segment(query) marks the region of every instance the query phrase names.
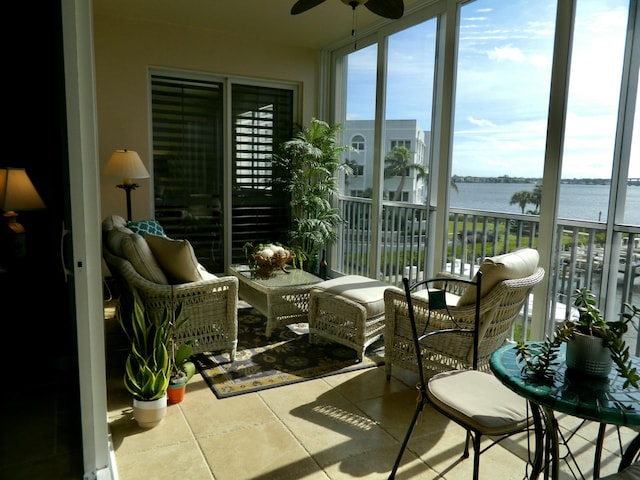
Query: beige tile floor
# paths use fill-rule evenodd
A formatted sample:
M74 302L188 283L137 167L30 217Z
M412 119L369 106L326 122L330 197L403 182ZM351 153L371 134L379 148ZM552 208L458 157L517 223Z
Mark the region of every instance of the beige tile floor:
M131 398L122 386L121 370L125 349L114 319L107 319L108 397L108 419L118 473L120 480L138 480L213 479L217 480L272 479L385 479L390 472L415 406L415 374L397 370L388 382L383 367L349 373L220 400L216 397L198 374L189 382L184 402L168 407L167 415L160 425L148 430L140 429L132 417ZM459 461L463 446L464 431L427 407L413 434L398 474L397 479L471 479L472 460ZM484 453L481 458L481 479L504 480L525 478L526 437L522 435ZM593 448L592 442L596 437L598 425L589 424L579 430L569 444L586 478L592 478ZM611 428L607 433L600 475L616 472L619 461L617 431ZM559 417L564 428L574 427L579 421L572 417ZM627 443L634 432L621 429L623 446ZM572 478L567 467L562 467L562 479Z

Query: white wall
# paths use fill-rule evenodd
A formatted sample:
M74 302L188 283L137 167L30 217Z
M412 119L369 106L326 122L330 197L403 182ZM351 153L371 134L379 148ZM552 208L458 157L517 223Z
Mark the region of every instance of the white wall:
M94 36L99 147L99 163L101 172L113 151L121 147L136 150L148 168L150 164L150 138L148 84L148 67L174 68L206 73L296 82L301 86L302 118L305 125L316 114L319 70L319 51L311 49L268 45L268 40L259 44L246 42L241 31L234 37L223 37L212 31L139 22L103 17L94 15ZM101 218L114 213L126 216L125 193L115 186L120 180L101 176ZM151 179L137 181L142 187L132 192L132 217L137 218L149 218L152 212Z

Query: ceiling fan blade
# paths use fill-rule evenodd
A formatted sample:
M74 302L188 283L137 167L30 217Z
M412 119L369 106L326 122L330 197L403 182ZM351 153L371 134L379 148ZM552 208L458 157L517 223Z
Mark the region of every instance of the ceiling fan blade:
M324 2L326 0L298 0L293 6L291 10L291 14L294 15L302 13Z
M376 14L383 17L393 19L397 19L401 18L404 12L404 7L403 0L368 0L364 5L367 9Z

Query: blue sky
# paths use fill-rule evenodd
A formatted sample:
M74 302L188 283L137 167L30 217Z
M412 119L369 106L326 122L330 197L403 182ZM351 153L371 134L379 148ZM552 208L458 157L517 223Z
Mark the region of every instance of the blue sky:
M556 9L556 2L551 0L530 1L526 0L478 0L462 7L456 93L453 174L480 175L542 176ZM572 67L562 178L587 177L610 178L623 50L627 20L628 0L579 0ZM431 20L391 37L390 44L387 102L387 119L417 118L422 129L429 130L432 99L436 22ZM350 55L348 114L349 119L370 119L374 117L376 48L372 47ZM640 146L635 133L630 177L640 177ZM640 129L640 122L636 113L636 130Z

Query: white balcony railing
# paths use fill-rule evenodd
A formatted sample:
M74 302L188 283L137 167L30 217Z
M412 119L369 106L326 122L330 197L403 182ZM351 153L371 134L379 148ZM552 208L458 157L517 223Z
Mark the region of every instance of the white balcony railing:
M615 312L621 311L623 303L637 303L640 298L640 226L620 226L614 229L615 237L621 239L618 248L612 248L612 242L607 241L606 223L560 220L557 224L558 233L554 247L554 265L550 274L549 300L553 314L547 321L547 332L552 331L555 322L565 320L576 313L571 307L573 290L580 287L588 287L600 298L603 293L603 275L605 258L616 272ZM379 238L374 250L379 256L378 278L400 287L404 275L411 280L423 279L426 270L428 227L426 206L387 201L383 203L379 232L374 237L371 199L345 197L340 200L340 210L347 222L340 232L337 257L333 262L332 269L345 274L358 274L368 276L372 238ZM479 211L452 208L450 211L446 271L471 277L484 257L497 255L522 246L538 247L538 216ZM525 306L514 331L514 337L518 338L529 328L531 301ZM628 338L636 354L640 354L639 333L633 329Z

